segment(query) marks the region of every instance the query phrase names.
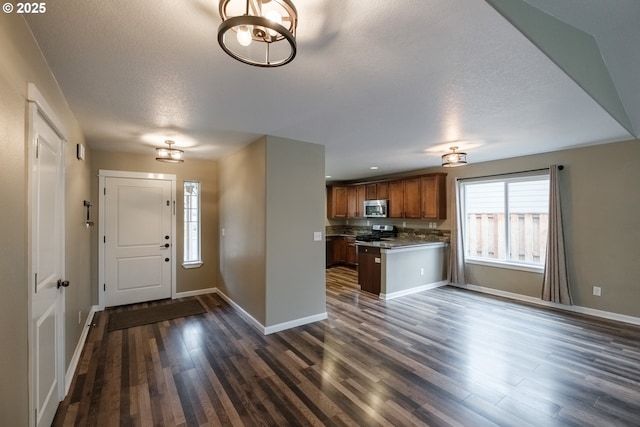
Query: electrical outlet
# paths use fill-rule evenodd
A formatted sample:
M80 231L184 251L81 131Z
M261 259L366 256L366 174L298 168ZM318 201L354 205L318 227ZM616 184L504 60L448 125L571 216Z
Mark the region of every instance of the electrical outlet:
M423 276L424 274L424 268L420 268L420 275Z
M406 228L406 221L403 221L402 224L402 228Z
M596 296L601 296L601 287L594 286L593 289L593 295Z

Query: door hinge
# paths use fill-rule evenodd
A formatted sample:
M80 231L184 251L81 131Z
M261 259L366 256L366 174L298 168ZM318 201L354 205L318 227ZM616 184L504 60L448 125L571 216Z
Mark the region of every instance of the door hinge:
M106 236L103 236L103 243L106 243Z
M35 279L34 288L34 292L37 293L38 279L38 273L35 273Z
M176 213L176 203L174 199L173 204L173 214L175 217Z
M39 157L39 138L36 138L36 151L35 158L38 159Z
M106 291L106 283L104 283L103 286L103 291L107 292Z
M106 195L106 187L104 187L103 190L103 194Z

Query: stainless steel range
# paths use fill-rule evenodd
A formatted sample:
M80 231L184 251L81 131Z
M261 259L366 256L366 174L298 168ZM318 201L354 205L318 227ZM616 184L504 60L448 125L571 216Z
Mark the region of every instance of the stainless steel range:
M365 242L369 242L380 241L389 238L393 238L397 236L397 230L395 226L391 225L372 225L371 233L358 235L356 237L356 241Z

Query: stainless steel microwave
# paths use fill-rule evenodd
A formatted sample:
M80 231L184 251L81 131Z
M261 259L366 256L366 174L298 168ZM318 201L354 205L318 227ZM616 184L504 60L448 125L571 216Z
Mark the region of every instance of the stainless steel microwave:
M372 218L386 218L388 215L388 200L365 200L364 203L364 216Z

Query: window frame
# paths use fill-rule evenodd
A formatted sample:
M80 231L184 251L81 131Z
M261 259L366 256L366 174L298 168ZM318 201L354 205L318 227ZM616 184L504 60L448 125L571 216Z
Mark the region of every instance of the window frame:
M189 269L198 268L203 265L202 252L202 238L201 204L202 186L200 180L190 179L185 179L183 182L183 247L182 259L183 257L182 268ZM197 219L198 231L197 235L198 259L194 260L185 260L187 253L187 249L190 245L188 240L189 236L185 229L188 223L192 223L193 221L188 220L187 209L194 209L191 207L187 207L186 198L188 197L186 190L187 184L196 184L198 193L197 196L197 204L196 208L197 212Z
M510 216L508 183L513 183L544 180L549 181L549 172L537 170L523 173L511 173L485 177L464 179L459 182L461 199L459 207L463 221L462 228L462 235L465 248L465 263L507 269L539 273L543 273L545 266L545 260L543 256L540 263L527 262L505 259L495 259L476 256L466 256L468 239L466 199L467 195L465 186L469 185L485 183L502 183L504 187L503 202L505 221L504 229L505 249L506 254L510 254L511 226L511 221L507 220Z

